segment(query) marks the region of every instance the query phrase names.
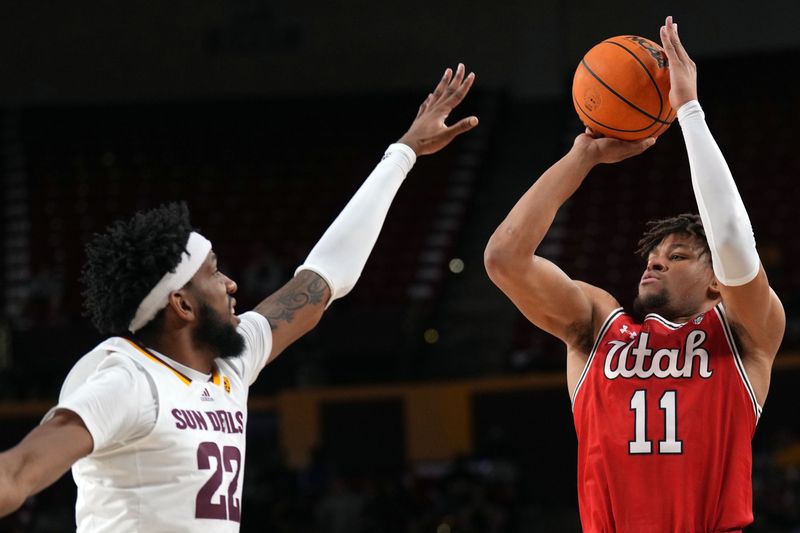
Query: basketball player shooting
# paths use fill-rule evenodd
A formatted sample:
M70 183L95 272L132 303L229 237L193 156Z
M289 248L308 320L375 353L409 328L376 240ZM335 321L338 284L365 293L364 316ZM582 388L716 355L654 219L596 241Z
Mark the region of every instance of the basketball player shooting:
M534 255L560 207L578 188L594 166L636 156L653 145L654 139L631 142L580 134L567 154L546 171L525 193L491 237L484 255L489 276L534 325L560 338L567 345L567 380L578 441L578 494L581 522L585 532L704 532L739 531L752 522L751 442L769 387L771 368L784 331L785 316L779 299L771 289L757 253L750 221L727 165L706 124L697 96L695 66L680 42L677 26L669 16L659 34L670 65L670 102L677 114L684 136L699 215L683 215L651 222L638 248L646 263L632 311L624 311L613 296L597 287L569 278L556 264Z
M211 242L191 228L185 204L175 204L136 214L131 220L113 224L87 246L88 259L83 275L87 308L97 329L111 336L78 361L64 382L58 405L18 445L0 455L0 517L18 509L26 498L50 485L71 467L78 487L76 516L78 532L237 532L240 526L248 389L263 368L318 323L326 307L352 290L374 245L393 198L418 156L435 153L478 124L477 117L467 117L448 127L444 121L469 92L475 77L460 64L454 74L450 68L421 106L408 131L387 152L287 284L261 302L252 312L235 315L236 283L219 271Z

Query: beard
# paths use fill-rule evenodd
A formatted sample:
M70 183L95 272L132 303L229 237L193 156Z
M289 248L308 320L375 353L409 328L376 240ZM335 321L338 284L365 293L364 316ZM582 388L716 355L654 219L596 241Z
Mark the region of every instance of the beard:
M226 359L238 357L244 352L245 346L244 338L240 335L235 327L207 304L201 302L198 312L198 326L193 333L193 340L196 345L208 348L222 358Z
M643 296L640 294L634 299L632 309L634 318L640 323L647 314L654 313L664 314L664 311L668 308L669 300L665 289L660 292Z

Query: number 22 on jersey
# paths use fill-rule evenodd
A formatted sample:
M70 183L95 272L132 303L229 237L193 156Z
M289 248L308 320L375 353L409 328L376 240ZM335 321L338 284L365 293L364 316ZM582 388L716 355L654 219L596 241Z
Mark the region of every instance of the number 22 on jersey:
M197 452L198 468L202 470L212 470L211 457L215 460L214 470L212 475L199 491L196 498L196 508L195 517L199 518L229 520L240 523L241 517L240 499L235 497L241 469L241 453L238 448L231 446L224 446L221 451L215 442L202 442L199 446ZM227 488L227 497L221 494L215 503L212 499L223 482L224 472L235 473Z

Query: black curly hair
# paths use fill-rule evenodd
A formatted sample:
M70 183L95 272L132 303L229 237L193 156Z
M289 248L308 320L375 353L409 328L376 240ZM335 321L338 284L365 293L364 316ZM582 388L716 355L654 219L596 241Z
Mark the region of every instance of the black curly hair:
M167 272L173 272L179 263L192 230L188 207L184 202L166 204L147 211L137 212L131 219L113 222L103 233L96 233L86 247L87 260L81 272L85 313L99 332L108 335L129 335L128 326L142 300ZM153 322L159 322L160 313Z
M650 221L646 223L646 230L638 243L637 254L646 259L652 250L667 236L673 234L683 234L692 236L698 239L704 245L704 252L710 260L711 256L710 250L700 216L696 214L688 213L684 213L676 216Z

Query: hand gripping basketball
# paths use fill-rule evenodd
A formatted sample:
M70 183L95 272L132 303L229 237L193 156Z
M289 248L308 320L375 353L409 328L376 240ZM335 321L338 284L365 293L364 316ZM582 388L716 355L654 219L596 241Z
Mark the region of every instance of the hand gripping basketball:
M606 164L618 162L640 154L655 144L656 139L652 137L635 141L628 141L607 137L596 138L588 128L586 132L577 136L574 142L574 146L583 150L593 164L597 164L602 163Z

